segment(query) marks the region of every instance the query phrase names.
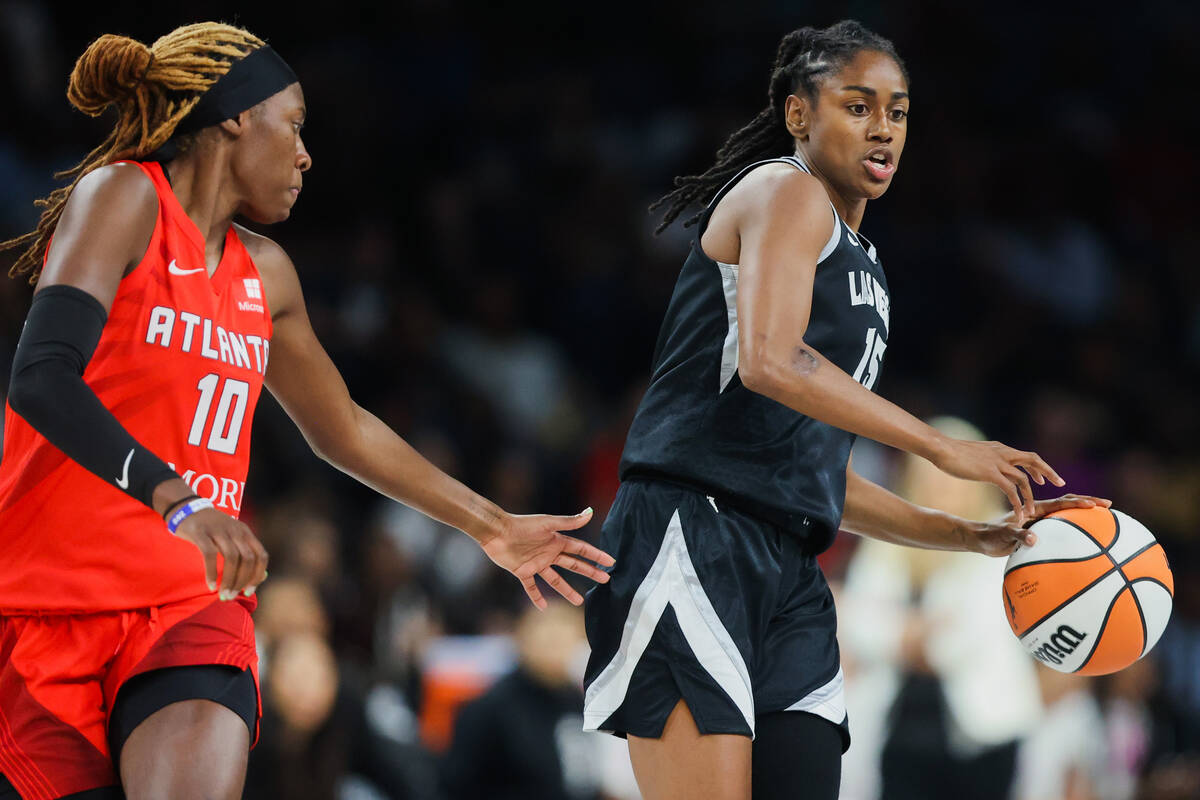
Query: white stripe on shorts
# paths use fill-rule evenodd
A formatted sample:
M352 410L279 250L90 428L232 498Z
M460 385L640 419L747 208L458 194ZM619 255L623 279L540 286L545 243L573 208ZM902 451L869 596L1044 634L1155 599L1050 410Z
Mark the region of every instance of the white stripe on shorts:
M753 736L755 726L753 697L749 672L740 652L722 623L703 589L689 555L683 534L678 509L671 518L658 555L634 596L624 627L619 648L612 660L590 685L585 693L584 730L595 731L614 713L624 700L633 673L668 604L673 608L683 634L701 666L730 697L744 717Z
M791 711L805 711L826 719L836 725L840 725L846 719L846 710L844 692L844 677L840 665L837 672L829 682L811 692L803 698L784 710Z

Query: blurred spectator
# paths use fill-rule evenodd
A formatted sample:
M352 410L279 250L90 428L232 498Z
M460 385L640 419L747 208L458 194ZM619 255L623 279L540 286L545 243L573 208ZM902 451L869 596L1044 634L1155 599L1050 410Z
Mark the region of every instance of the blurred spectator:
M1136 662L1120 672L1100 678L1097 682L1105 728L1108 759L1108 768L1103 790L1104 800L1134 800L1141 777L1155 759L1158 749L1163 746L1163 730L1156 730L1152 704L1159 695L1158 668L1153 654Z
M558 601L542 613L530 608L521 617L515 634L518 662L517 668L499 681L481 697L463 707L455 724L452 744L443 761L443 782L448 800L529 800L599 800L601 783L593 737L582 732L583 695L578 673L581 652L585 645L581 611Z
M355 799L366 800L387 796L434 798L432 759L415 745L415 735L405 735L401 711L387 705L390 696L373 690L365 699L350 671L338 665L328 641L329 619L314 586L300 577L278 576L263 583L256 618L264 712L259 744L251 753L245 798L332 798L342 795L343 784L352 788Z
M348 771L351 753L351 709L345 705L338 706L339 673L332 651L318 634L297 632L284 635L271 650L268 672L263 675L263 718L259 741L249 764L245 798L265 798L285 797L297 800L315 800L335 797L340 777Z
M1104 722L1099 706L1090 689L1090 679L1075 674L1059 672L1038 664L1037 673L1045 712L1031 735L1022 741L1018 754L1013 800L1104 800L1108 774L1107 741L1096 733L1104 731Z
M446 636L431 638L423 653L421 672L420 734L423 745L436 754L443 754L450 745L456 719L463 706L481 695L503 675L510 670L514 661L513 644L507 636L499 634L470 636Z
M497 406L508 434L521 442L552 436L557 417L568 413L567 383L561 355L553 343L521 327L520 291L512 277L492 275L476 288L472 296L470 324L453 328L444 335L442 350L448 364L464 382Z
M1018 738L1030 731L1040 709L1032 662L1008 629L999 595L1005 561L972 554L903 548L864 538L852 557L839 598L840 637L847 664L847 691L853 743L844 763L842 796L845 800L962 798L1008 798ZM993 519L1005 513L1001 494L991 485L954 479L916 456L906 455L894 484L898 494L919 505L938 508L968 519ZM957 418L936 418L930 423L943 433L959 438L983 439L978 429Z

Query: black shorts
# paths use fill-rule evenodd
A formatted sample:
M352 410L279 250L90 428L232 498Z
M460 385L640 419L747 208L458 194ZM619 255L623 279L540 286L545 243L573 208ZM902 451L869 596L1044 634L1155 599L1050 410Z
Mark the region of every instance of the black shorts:
M687 488L659 482L639 480L623 482L603 528L601 547L616 558L609 582L592 588L585 601L586 624L591 653L585 676L585 729L654 738L660 737L670 711L682 697L702 734L738 734L754 737L756 715L790 710L809 712L832 722L841 729L844 751L849 741L832 595L814 555L805 553L798 539L780 529Z
M121 749L134 729L154 713L176 702L199 699L210 700L228 708L242 718L248 728L251 742L255 740L258 717L258 695L252 670L223 665L197 665L157 669L135 676L122 686L118 694L109 723L108 736L113 763L119 770Z

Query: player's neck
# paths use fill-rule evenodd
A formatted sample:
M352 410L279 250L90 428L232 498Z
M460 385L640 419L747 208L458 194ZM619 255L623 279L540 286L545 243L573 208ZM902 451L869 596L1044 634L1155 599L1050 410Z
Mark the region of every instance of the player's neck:
M798 147L795 153L806 165L811 173L824 187L832 205L841 218L851 230L857 233L865 213L867 199L861 196L849 198L834 185L815 165L812 160Z
M857 233L863 219L867 202L866 198L859 197L848 200L834 185L814 170L813 174L824 186L832 204L840 217L851 230Z
M230 173L228 153L220 148L208 148L197 142L197 147L166 164L173 192L187 215L196 225L203 236L210 255L221 250L227 233L240 204L240 200L228 177Z

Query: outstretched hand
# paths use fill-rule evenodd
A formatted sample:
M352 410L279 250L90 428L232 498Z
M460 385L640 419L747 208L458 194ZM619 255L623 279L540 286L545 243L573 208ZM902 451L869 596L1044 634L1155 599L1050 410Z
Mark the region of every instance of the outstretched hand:
M942 471L959 478L993 483L1003 490L1013 509L1016 525L1038 518L1031 488L1030 479L1042 486L1049 480L1053 485L1061 487L1066 483L1037 453L1017 450L999 442L963 440L945 437L938 453L929 460Z
M1027 527L1034 522L1054 512L1072 508L1111 507L1111 500L1096 497L1068 494L1055 499L1034 501L1032 515L1019 514L1015 511L1009 513L995 523L981 523L968 537L966 544L968 550L991 556L1006 556L1012 554L1020 545L1031 546L1037 542L1036 534Z
M579 514L572 516L529 515L509 516L500 532L482 546L491 560L517 577L533 604L540 609L546 608L547 603L536 583L535 576L540 576L555 590L574 605L580 605L584 598L553 568L558 566L600 583L608 582L610 575L589 562L609 567L616 563L611 556L595 547L559 531L578 529L590 521L593 511L589 508Z

